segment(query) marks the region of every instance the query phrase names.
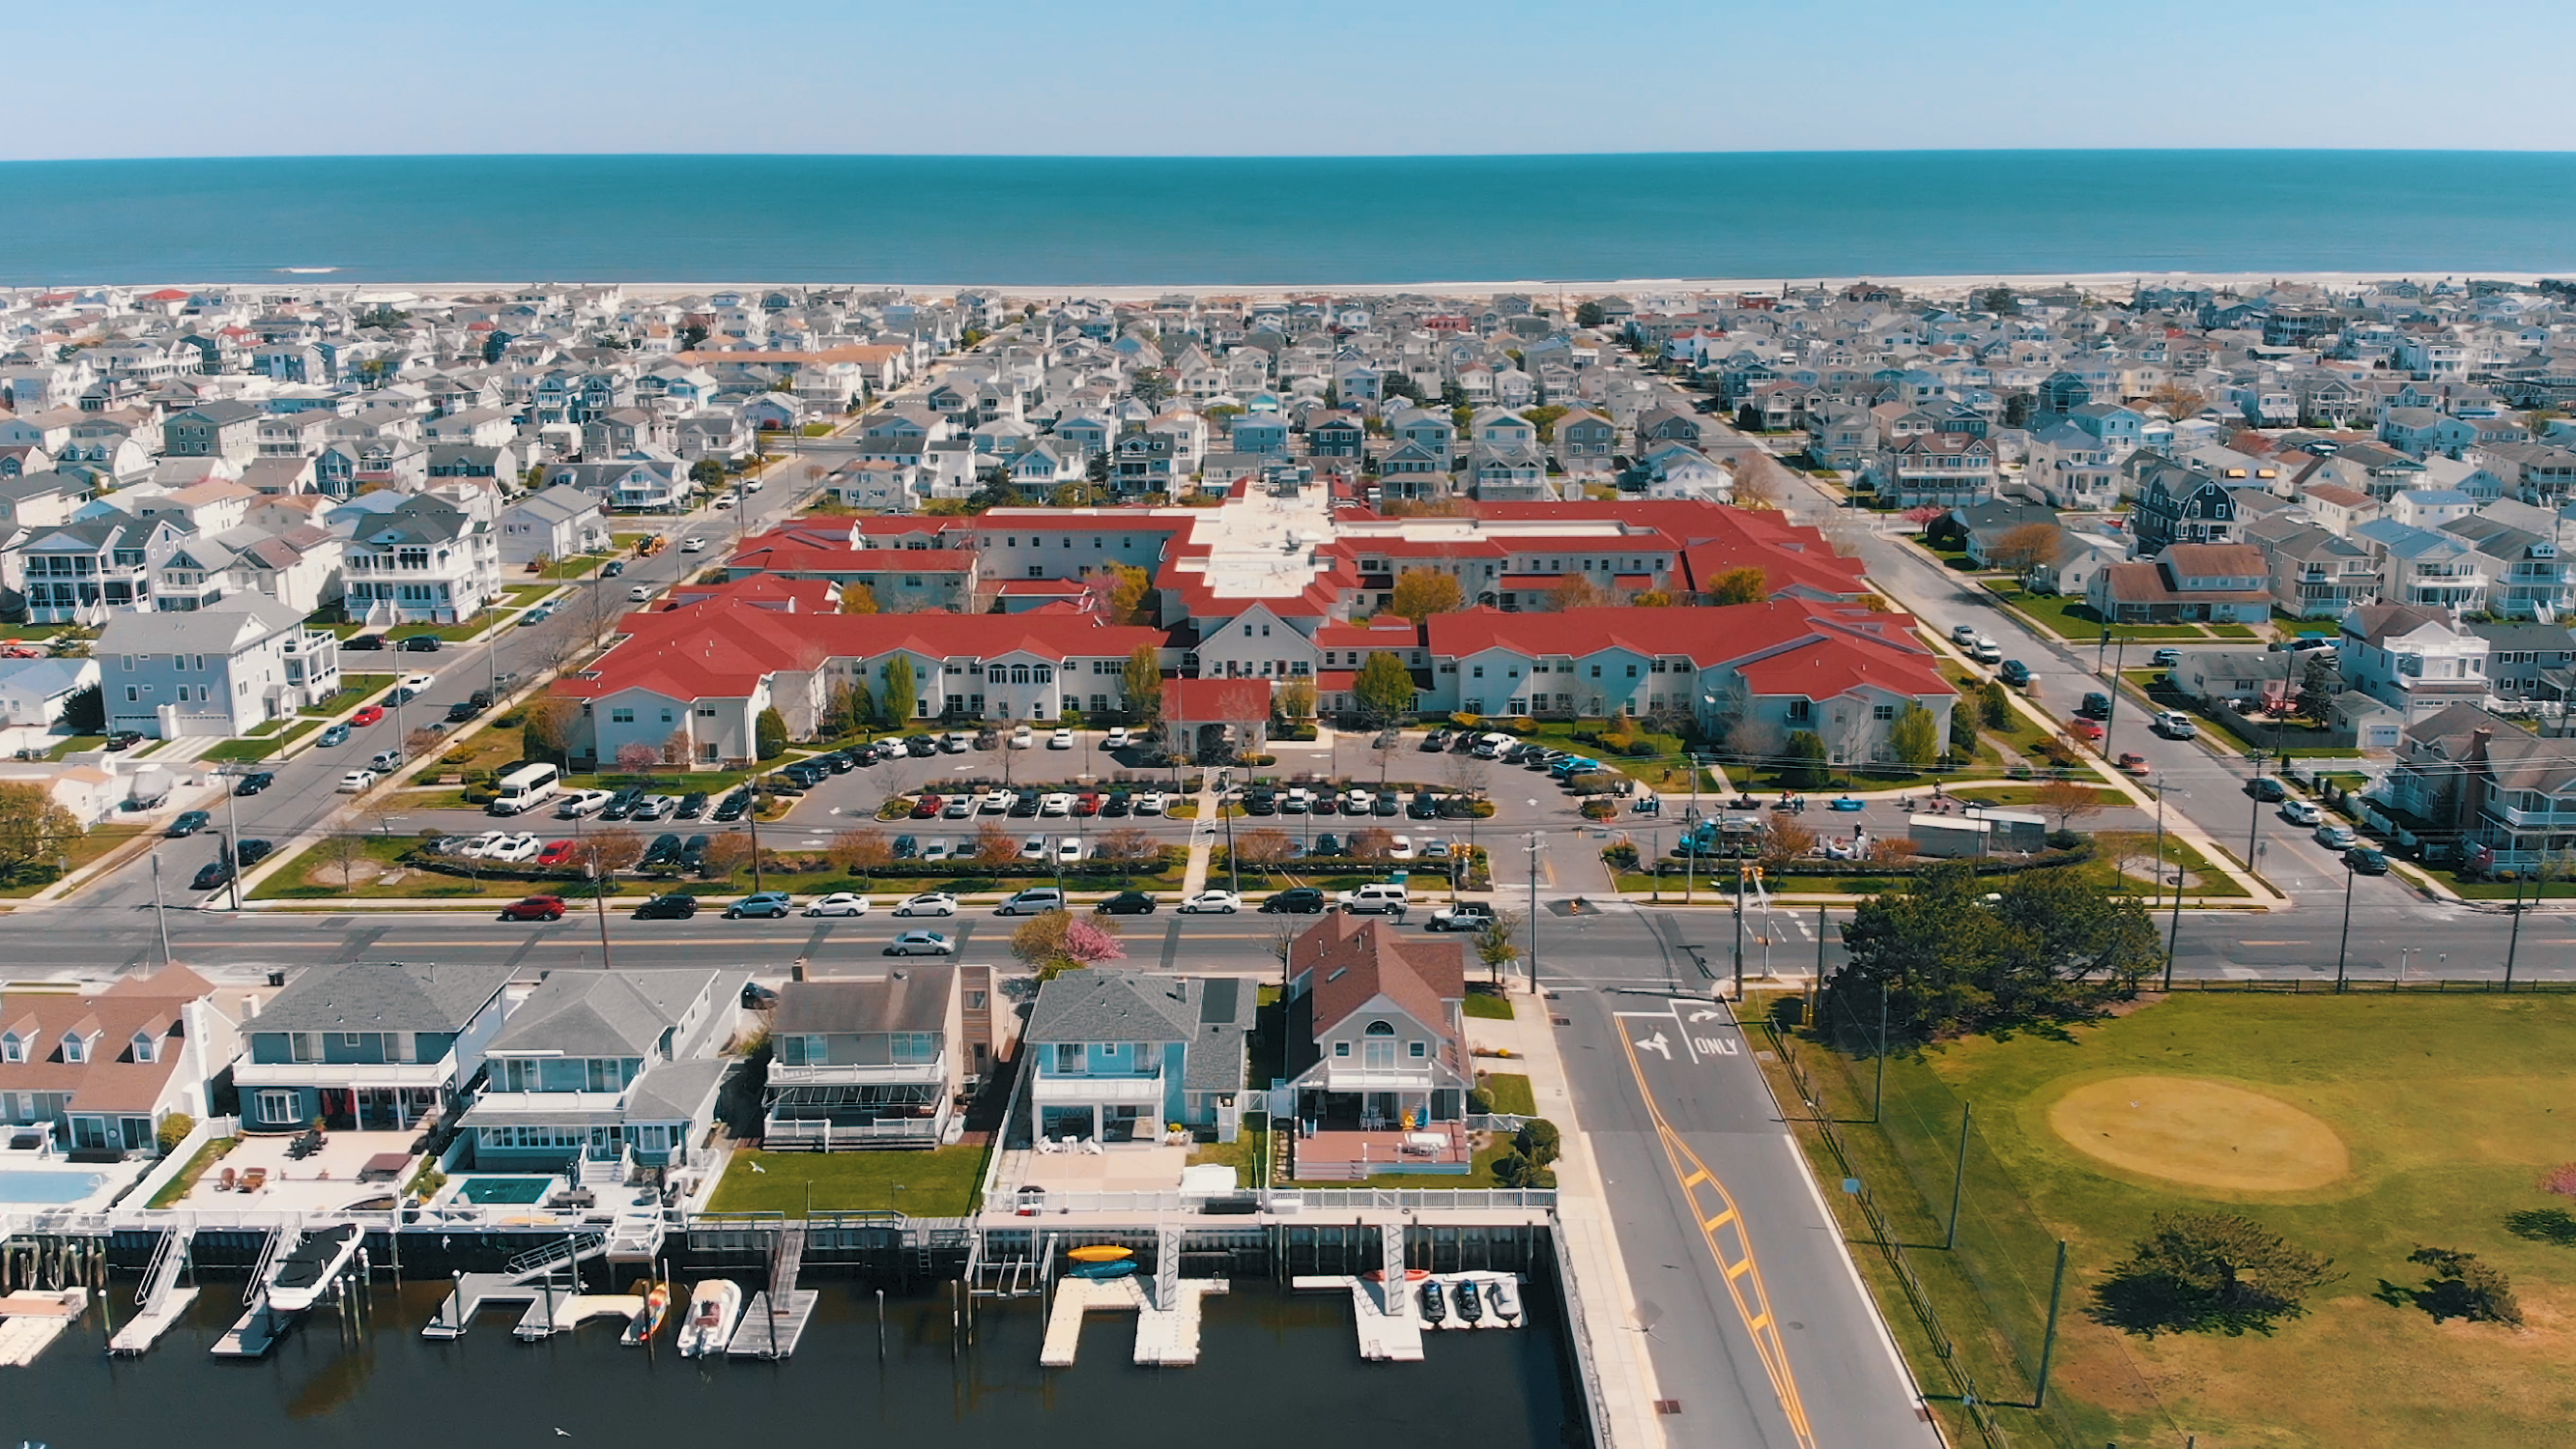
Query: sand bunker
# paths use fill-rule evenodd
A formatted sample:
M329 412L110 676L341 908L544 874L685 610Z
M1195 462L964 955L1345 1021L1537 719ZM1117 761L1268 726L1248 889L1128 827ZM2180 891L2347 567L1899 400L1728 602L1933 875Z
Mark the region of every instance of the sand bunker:
M2296 1191L2318 1188L2344 1177L2351 1167L2345 1144L2327 1123L2279 1099L2225 1083L2198 1078L2144 1075L2096 1081L2072 1090L2048 1109L2049 1124L2066 1142L2088 1156L2125 1170L2194 1186L2234 1191Z

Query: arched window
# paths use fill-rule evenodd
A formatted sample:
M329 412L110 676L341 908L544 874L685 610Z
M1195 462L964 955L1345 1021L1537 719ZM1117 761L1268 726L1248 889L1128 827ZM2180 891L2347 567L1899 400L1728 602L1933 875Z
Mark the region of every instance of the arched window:
M17 1063L24 1061L25 1051L24 1042L13 1032L0 1034L0 1062Z
M84 1040L76 1034L67 1032L62 1039L62 1058L68 1064L80 1064L86 1060Z
M1381 1020L1369 1023L1365 1030L1365 1034L1369 1036L1391 1036L1395 1033L1393 1026L1388 1022Z
M1032 667L1033 682L1044 684L1052 682L1054 672L1051 666L1041 664Z

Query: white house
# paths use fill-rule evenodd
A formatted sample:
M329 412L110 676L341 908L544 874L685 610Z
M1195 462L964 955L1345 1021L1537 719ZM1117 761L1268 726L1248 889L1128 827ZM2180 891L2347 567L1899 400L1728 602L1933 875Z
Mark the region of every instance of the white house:
M339 690L338 642L332 632L304 627L304 612L263 596L230 596L196 612L111 614L94 646L110 731L133 731L155 738L241 735L255 725L316 704Z
M498 554L501 567L516 570L540 559L560 559L606 545L609 534L598 496L567 484L558 483L502 509L498 527Z

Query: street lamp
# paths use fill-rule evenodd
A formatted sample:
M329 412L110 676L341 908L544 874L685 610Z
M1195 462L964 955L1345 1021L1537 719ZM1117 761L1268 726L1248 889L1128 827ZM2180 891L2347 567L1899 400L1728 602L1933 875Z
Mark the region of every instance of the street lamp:
M1528 869L1529 913L1529 972L1532 994L1540 994L1538 881L1540 836L1535 830L1528 836L1525 846ZM1537 803L1533 800L1529 802L1534 809Z

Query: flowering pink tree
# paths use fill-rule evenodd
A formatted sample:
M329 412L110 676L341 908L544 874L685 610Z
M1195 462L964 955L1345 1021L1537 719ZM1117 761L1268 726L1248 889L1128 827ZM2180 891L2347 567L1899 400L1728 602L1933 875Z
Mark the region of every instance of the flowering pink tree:
M1076 917L1068 923L1063 942L1065 955L1084 966L1123 959L1127 956L1120 939L1102 923L1090 917Z

